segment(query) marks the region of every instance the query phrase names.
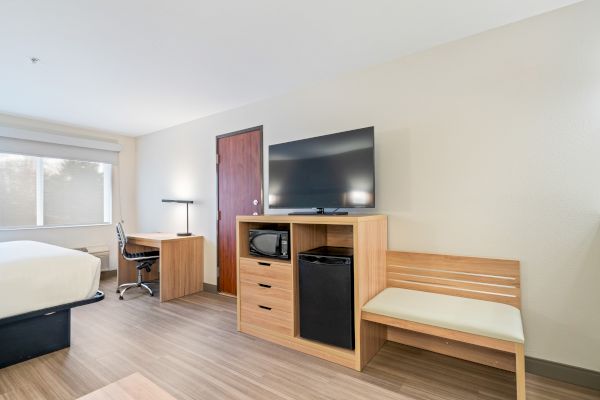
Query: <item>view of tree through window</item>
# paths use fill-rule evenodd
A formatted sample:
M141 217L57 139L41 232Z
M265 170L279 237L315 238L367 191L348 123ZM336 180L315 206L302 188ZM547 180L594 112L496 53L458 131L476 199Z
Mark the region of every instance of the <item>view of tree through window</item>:
M110 223L110 204L105 204L105 199L111 200L110 165L101 163L5 154L0 154L0 227L60 226Z

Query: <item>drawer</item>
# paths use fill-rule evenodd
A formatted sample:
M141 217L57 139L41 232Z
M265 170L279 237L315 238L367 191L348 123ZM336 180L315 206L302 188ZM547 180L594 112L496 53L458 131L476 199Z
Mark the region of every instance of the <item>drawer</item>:
M246 303L250 304L263 305L283 311L291 313L293 304L292 299L292 293L289 289L284 289L264 283L258 283L250 281L241 280L240 293L242 304Z
M241 320L242 324L248 324L266 330L275 332L286 335L293 336L293 315L289 312L283 311L277 308L265 305L261 303L252 301L246 301L242 300L241 309Z
M262 283L274 287L291 290L292 288L292 268L291 264L246 258L240 258L240 267L239 272L241 281L252 282L257 284Z

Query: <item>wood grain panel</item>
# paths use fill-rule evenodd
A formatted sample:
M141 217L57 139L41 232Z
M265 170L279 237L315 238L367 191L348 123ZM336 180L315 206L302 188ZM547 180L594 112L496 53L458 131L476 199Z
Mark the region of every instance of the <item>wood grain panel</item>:
M203 246L204 238L200 236L193 236L174 240L169 240L161 241L160 248L160 256L162 264L160 284L160 295L161 301L166 301L194 293L203 290Z
M389 251L387 262L389 266L397 265L401 266L430 269L434 268L439 270L471 273L479 275L483 274L492 276L513 277L518 283L519 277L519 262L514 260L494 259L435 254Z
M239 216L238 221L242 222L271 223L296 223L306 225L314 224L321 225L352 225L360 221L363 222L380 220L386 218L386 215L376 214L358 214L336 215L297 215L275 214L271 214L269 215L261 215L257 216L247 215Z
M525 370L525 358L524 345L519 343L520 344L515 344L515 362L517 394L517 400L525 400L526 396Z
M483 347L477 346L462 342L398 328L388 327L387 332L387 340L438 353L457 358L513 372L515 372L515 355L511 353Z
M262 178L262 128L233 135L217 138L218 172L218 235L217 252L219 273L218 278L218 290L225 293L235 295L237 291L236 262L236 215L250 215L254 212L263 214ZM254 199L259 201L258 206L253 204Z
M246 298L241 307L241 320L242 324L250 324L270 332L293 336L293 316L291 312L284 311L271 302L259 300L255 301L251 298ZM244 296L242 291L241 295ZM268 309L263 307L271 308Z
M429 285L460 289L482 292L515 297L519 295L520 289L513 286L503 285L493 285L465 280L468 277L461 279L453 279L407 274L401 274L390 272L388 272L388 280L394 282L387 285L393 287L398 287L397 282L406 282Z
M249 302L272 307L283 310L284 310L292 315L292 307L293 303L291 290L287 290L275 287L260 286L260 284L242 281L240 287L240 293L242 297L242 302Z
M386 271L385 267L387 247L387 218L382 218L378 220L360 221L355 228L357 232L354 239L355 269L355 326L358 358L356 360L355 369L361 370L383 345L386 339L386 327L378 324L366 321L361 321L362 306L379 293L386 287Z
M503 303L520 308L521 299L520 290L520 268L519 261L443 255L389 251L387 255L387 286L437 293Z
M514 353L514 342L506 341L487 337L429 325L409 321L366 312L362 312L362 319L394 327L458 341L470 343L475 345L499 350L507 352Z
M353 225L326 225L326 238L327 246L348 247L354 247L353 234Z
M407 274L417 276L425 276L459 280L465 280L473 282L483 283L493 285L516 286L516 278L499 276L483 275L478 274L443 270L428 268L415 268L392 265L388 265L387 270L389 274Z
M307 224L293 223L292 228L293 239L292 246L292 259L296 261L298 253L318 247L327 245L327 225L321 224Z
M268 283L282 288L291 290L293 284L292 271L292 265L273 262L265 263L269 265L260 265L260 261L250 259L242 258L240 260L240 280L246 280L258 283Z

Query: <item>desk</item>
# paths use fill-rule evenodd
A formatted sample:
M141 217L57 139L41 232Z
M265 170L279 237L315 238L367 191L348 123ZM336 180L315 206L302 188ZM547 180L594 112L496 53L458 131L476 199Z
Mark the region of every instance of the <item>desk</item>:
M198 236L180 237L174 234L162 233L137 233L128 236L127 251L132 252L138 252L158 249L160 253L160 260L154 264L150 273L143 271L143 279L149 281L160 279L160 301L162 302L194 293L203 290L203 255L204 237ZM120 255L118 267L118 285L136 281L136 263L132 261L127 261Z

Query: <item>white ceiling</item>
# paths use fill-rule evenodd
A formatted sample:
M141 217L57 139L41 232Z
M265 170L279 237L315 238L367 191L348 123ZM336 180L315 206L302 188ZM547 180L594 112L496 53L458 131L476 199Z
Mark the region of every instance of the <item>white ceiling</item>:
M0 5L0 112L43 119L133 135L144 134L279 94L309 83L385 61L551 10L577 1L569 0L219 0L1 0ZM42 60L33 66L29 57L38 57Z

